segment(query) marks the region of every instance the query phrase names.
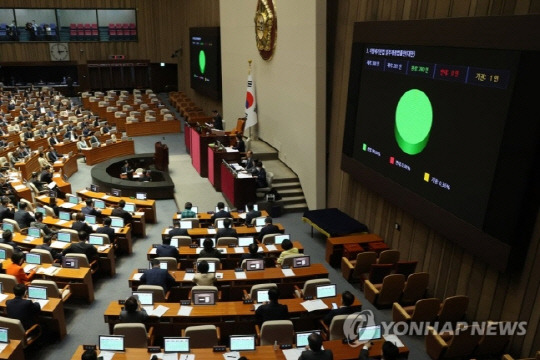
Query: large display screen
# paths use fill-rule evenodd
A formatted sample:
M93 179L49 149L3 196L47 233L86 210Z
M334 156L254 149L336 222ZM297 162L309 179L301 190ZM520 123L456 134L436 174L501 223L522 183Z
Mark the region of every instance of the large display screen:
M217 100L221 100L221 66L220 43L220 30L217 26L212 28L190 28L190 77L191 88L209 97Z

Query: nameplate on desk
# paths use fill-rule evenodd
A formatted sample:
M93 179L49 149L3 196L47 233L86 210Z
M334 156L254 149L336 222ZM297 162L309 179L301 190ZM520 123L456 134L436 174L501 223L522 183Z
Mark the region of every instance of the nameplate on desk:
M190 244L189 247L192 248L197 248L200 247L196 244Z
M152 248L157 248L159 245L160 244L152 244Z
M244 299L243 302L243 304L253 304L253 299Z
M304 300L313 300L313 296L304 296Z
M224 346L213 346L213 352L224 352L226 351L226 347Z
M194 268L187 268L185 269L186 273L194 273Z
M281 268L284 269L290 269L290 266L286 265L282 265Z
M160 353L161 351L160 347L158 346L148 346L147 349L148 353Z
M292 348L292 344L281 344L280 347L280 349L290 349Z
M123 299L119 299L118 302L119 305L125 305L125 300Z
M97 345L82 345L83 350L97 350Z
M235 248L236 246L236 244L228 244L228 247L231 248Z
M191 305L191 300L180 300L180 305Z
M138 273L143 273L148 269L144 268L140 268L136 271L138 271Z
M239 268L235 268L234 271L237 272L243 272L244 271L240 266Z

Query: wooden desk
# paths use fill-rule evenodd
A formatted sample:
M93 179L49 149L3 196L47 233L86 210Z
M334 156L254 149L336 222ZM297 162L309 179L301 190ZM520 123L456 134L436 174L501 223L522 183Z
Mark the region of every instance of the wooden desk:
M208 177L208 154L207 150L210 143L214 143L219 140L223 145L228 146L232 135L220 135L201 133L197 132L197 127L190 127L190 152L192 159L192 164L201 177Z
M65 320L63 304L62 300L58 298L49 298L47 304L41 309L40 318L40 322L44 321L51 324L51 328L60 335L59 336L61 340L66 336L67 332L66 322ZM4 293L8 296L4 301L0 302L0 309L5 312L6 306L6 301L14 298L14 295L10 293Z
M125 127L127 136L140 136L153 135L165 133L181 133L181 125L180 121L176 120L162 121L158 121L148 122L139 120L141 121L133 123L126 122Z
M116 206L120 200L124 200L127 203L134 203L138 211L144 211L146 221L153 223L157 223L156 206L155 200L150 199L144 200L139 200L134 198L126 197L118 197L114 196L101 192L94 192L84 189L83 190L77 191L77 195L81 197L83 200L88 198L104 200L107 204L111 204Z
M230 204L237 208L243 208L248 203L256 203L256 179L252 177L246 178L238 178L231 170L228 166L223 163L221 165L221 187L224 195Z
M221 164L223 160L230 162L239 162L241 157L241 153L237 151L235 152L228 152L224 150L219 150L215 147L211 147L209 146L207 151L208 153L208 179L214 187L216 191L221 191Z
M20 340L13 340L13 338L0 354L0 359L4 360L23 360L25 359L24 354L22 343Z
M200 212L196 214L199 221L200 227L208 227L209 225L213 225L212 217L214 213ZM243 213L236 211L230 211L233 221L233 223L237 224L245 222L245 212L243 217L239 216ZM181 219L181 214L175 213L172 218L173 221ZM261 210L261 217L265 217L270 216L266 210Z
M242 226L235 226L234 229L236 230L239 237L244 236L252 236L256 237L259 233L256 227L249 227L244 225ZM188 230L188 235L193 238L210 237L215 237L215 234L210 234L208 228L193 228ZM285 230L282 224L277 223L276 225L282 234Z
M177 315L181 306L179 302L171 303L154 304L154 306L163 305L169 309L159 319L159 323L153 324L156 333L173 334L179 334L179 330L191 325L210 324L214 324L220 328L222 338L227 338L229 335L237 333L253 333L255 321L255 313L253 304L245 304L241 301L222 301L212 305L193 305L189 317ZM307 324L308 329L313 329L315 325L331 308L333 303L341 304L341 295L334 297L321 300L327 305L327 309L307 312L301 303L305 300L300 298L284 299L280 299L279 303L287 305L291 318L295 324L296 331L300 331L302 324ZM111 333L115 323L117 323L122 307L117 301L111 301L105 311L104 316L105 322L109 324L109 328ZM358 299L352 304L360 310L362 305Z
M49 147L48 138L38 138L40 139L28 140L27 142L28 146L33 150L38 150L40 146L44 148L42 149L46 152Z
M348 236L327 238L326 243L326 247L325 258L328 263L333 267L339 267L341 262L341 258L343 253L343 245L348 244L365 244L373 242L380 242L384 240L378 235L374 234L359 234Z
M93 165L112 158L127 155L131 155L135 153L133 141L128 140L126 141L118 141L115 143L109 145L101 146L97 148L83 149L82 153L86 158L86 165Z
M27 161L23 162L19 162L15 163L15 168L22 172L21 173L22 178L27 180L30 179L32 172L39 172L40 170L40 166L38 160L39 156L37 153L33 153Z
M53 166L55 171L67 176L69 178L70 176L78 171L78 161L77 163L78 158L76 154L72 156L63 161L58 161L54 162Z
M77 157L78 151L76 142L69 141L65 141L58 144L54 145L55 150L59 153L57 154L68 155L71 151L73 155L73 156Z
M78 269L62 268L58 268L58 270L53 276L49 275L37 273L36 276L55 281L58 284L59 288L63 288L67 284L69 284L71 289L72 297L86 299L90 303L94 301L94 291L92 278L90 268L82 267ZM42 264L41 268L47 268L53 266L50 264Z
M237 279L236 274L234 270L219 270L218 273L223 274L222 278L218 279L218 285L221 291L222 301L237 301L242 299L244 289L248 292L253 285L263 283L276 283L280 288L280 293L282 298L290 298L294 297L294 285L298 286L302 289L304 282L311 279L324 278L328 278L329 274L327 270L323 264L312 264L310 267L293 269L294 275L286 277L283 273L281 268L266 268L262 271L245 271L246 279ZM189 292L194 284L191 280L185 279L186 271L170 271L170 274L175 278L177 286L171 289L169 301L178 301L182 299L187 299ZM133 291L141 284L138 278L138 270L133 270L129 278L129 285Z

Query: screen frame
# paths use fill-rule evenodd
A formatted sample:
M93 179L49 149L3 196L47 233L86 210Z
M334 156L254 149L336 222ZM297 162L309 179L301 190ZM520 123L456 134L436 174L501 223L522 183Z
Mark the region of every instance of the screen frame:
M254 351L256 348L256 336L254 335L249 335L230 335L229 342L230 346L232 343L232 339L234 338L249 337L253 340L252 344L254 345L248 349L246 348L234 348L230 347L230 351Z

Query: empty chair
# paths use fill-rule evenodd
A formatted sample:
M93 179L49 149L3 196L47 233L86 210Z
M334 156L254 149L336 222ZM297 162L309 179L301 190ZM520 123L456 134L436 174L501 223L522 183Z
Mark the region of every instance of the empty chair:
M303 257L306 255L302 254L298 254L294 255L290 255L285 257L281 265L282 267L286 266L293 267L294 259L299 257Z
M32 253L40 254L42 264L43 263L50 264L54 263L54 260L51 254L48 250L42 249L34 249L36 248L30 250L31 254Z
M153 345L153 327L147 332L145 325L141 323L119 323L114 326L113 333L115 335L124 335L124 343L126 348L147 348L147 346Z
M277 290L277 284L275 283L264 283L262 284L256 284L252 286L249 292L249 294L244 289L244 299L252 299L257 302L259 302L258 299L258 292L261 291L266 291L272 288L276 288Z
M25 331L25 330L20 320L16 319L12 319L7 317L0 316L0 327L8 328L9 338L15 340L20 340L22 344L23 348L25 348L32 344L34 341L40 337L42 332L41 327L38 323L34 325Z
M188 246L192 244L192 240L190 236L174 236L170 239L172 240L176 239L177 244L179 244L176 246Z
M260 328L256 324L256 332L259 342L259 346L277 344L279 345L284 344L292 344L294 340L294 329L292 321L288 320L270 320L264 322Z
M462 320L465 316L467 309L469 301L468 296L456 295L445 299L442 304L438 316L438 321L442 323L442 322L446 322L455 323Z
M220 333L219 328L214 325L201 325L197 326L190 326L182 330L182 336L189 337L190 339L190 348L203 348L212 347L219 344L220 339Z
M426 351L431 358L432 359L442 359L469 358L481 338L481 332L479 329L472 326L466 326L460 325L459 331L443 333L439 333L432 327L428 327L428 332L425 338Z
M434 322L436 319L440 308L441 302L438 298L429 298L427 299L422 299L417 301L415 305L411 306L403 307L399 303L395 302L393 305L392 313L394 322L398 322L402 321L407 322Z
M402 296L399 303L406 304L413 304L424 297L426 293L429 281L429 275L426 271L409 275L406 282L404 287Z
M398 262L399 260L400 254L399 250L395 250L389 249L390 250L385 250L380 253L378 260L378 264L394 264Z
M324 323L324 321L320 320L321 325L323 330L322 335L325 340L339 340L347 338L347 336L344 332L344 324L347 318L352 315L346 314L341 315L337 315L333 317L331 322L329 326Z
M377 260L377 256L376 252L364 252L357 254L356 260L351 261L345 257L342 257L341 268L343 277L349 281L357 281L361 279L361 275L369 272L372 264L375 264Z
M384 278L392 272L393 268L393 264L372 264L370 270L369 274L361 274L362 280L369 280L373 284L381 284Z
M55 214L53 208L49 207L51 206L43 205L43 209L44 208L46 212L46 216L56 217L55 216Z
M2 285L2 292L6 292L13 293L13 289L18 282L15 276L6 274L0 274L0 282Z
M404 288L405 278L402 274L392 274L384 277L382 284L374 284L367 280L365 281L364 288L364 294L367 300L379 308L386 307L390 307L393 303L398 301Z
M162 286L156 285L150 285L142 284L137 287L137 291L139 291L152 292L153 296L153 301L157 303L163 302L167 302L168 300L169 294L170 292L165 293L165 292Z
M317 286L322 285L327 285L331 283L329 278L323 278L321 279L313 279L307 280L304 284L303 289L301 289L297 286L295 284L295 291L294 293L297 298L301 298L310 297L315 298L316 294Z
M234 237L219 237L217 241L217 246L238 246L238 238Z
M178 263L176 258L172 257L156 257L156 260L160 261L160 263L167 263L167 270L172 271L178 270Z
M395 264L395 268L394 273L401 274L403 274L406 278L411 274L415 272L418 261L399 261Z
M510 338L510 334L507 331L506 333L501 331L501 328L504 328L504 322L496 322L488 321L486 329L475 350L473 355L476 357L487 357L489 356L498 358L504 351L509 342Z
M275 244L275 237L279 235L283 235L280 233L274 233L270 234L267 234L263 236L262 241L263 244L267 245L271 244ZM254 218L252 221L253 224L253 220L255 220Z
M65 302L71 295L70 287L68 283L61 291L58 287L57 282L50 280L46 280L36 279L31 281L31 285L42 286L47 288L47 297L58 298Z

